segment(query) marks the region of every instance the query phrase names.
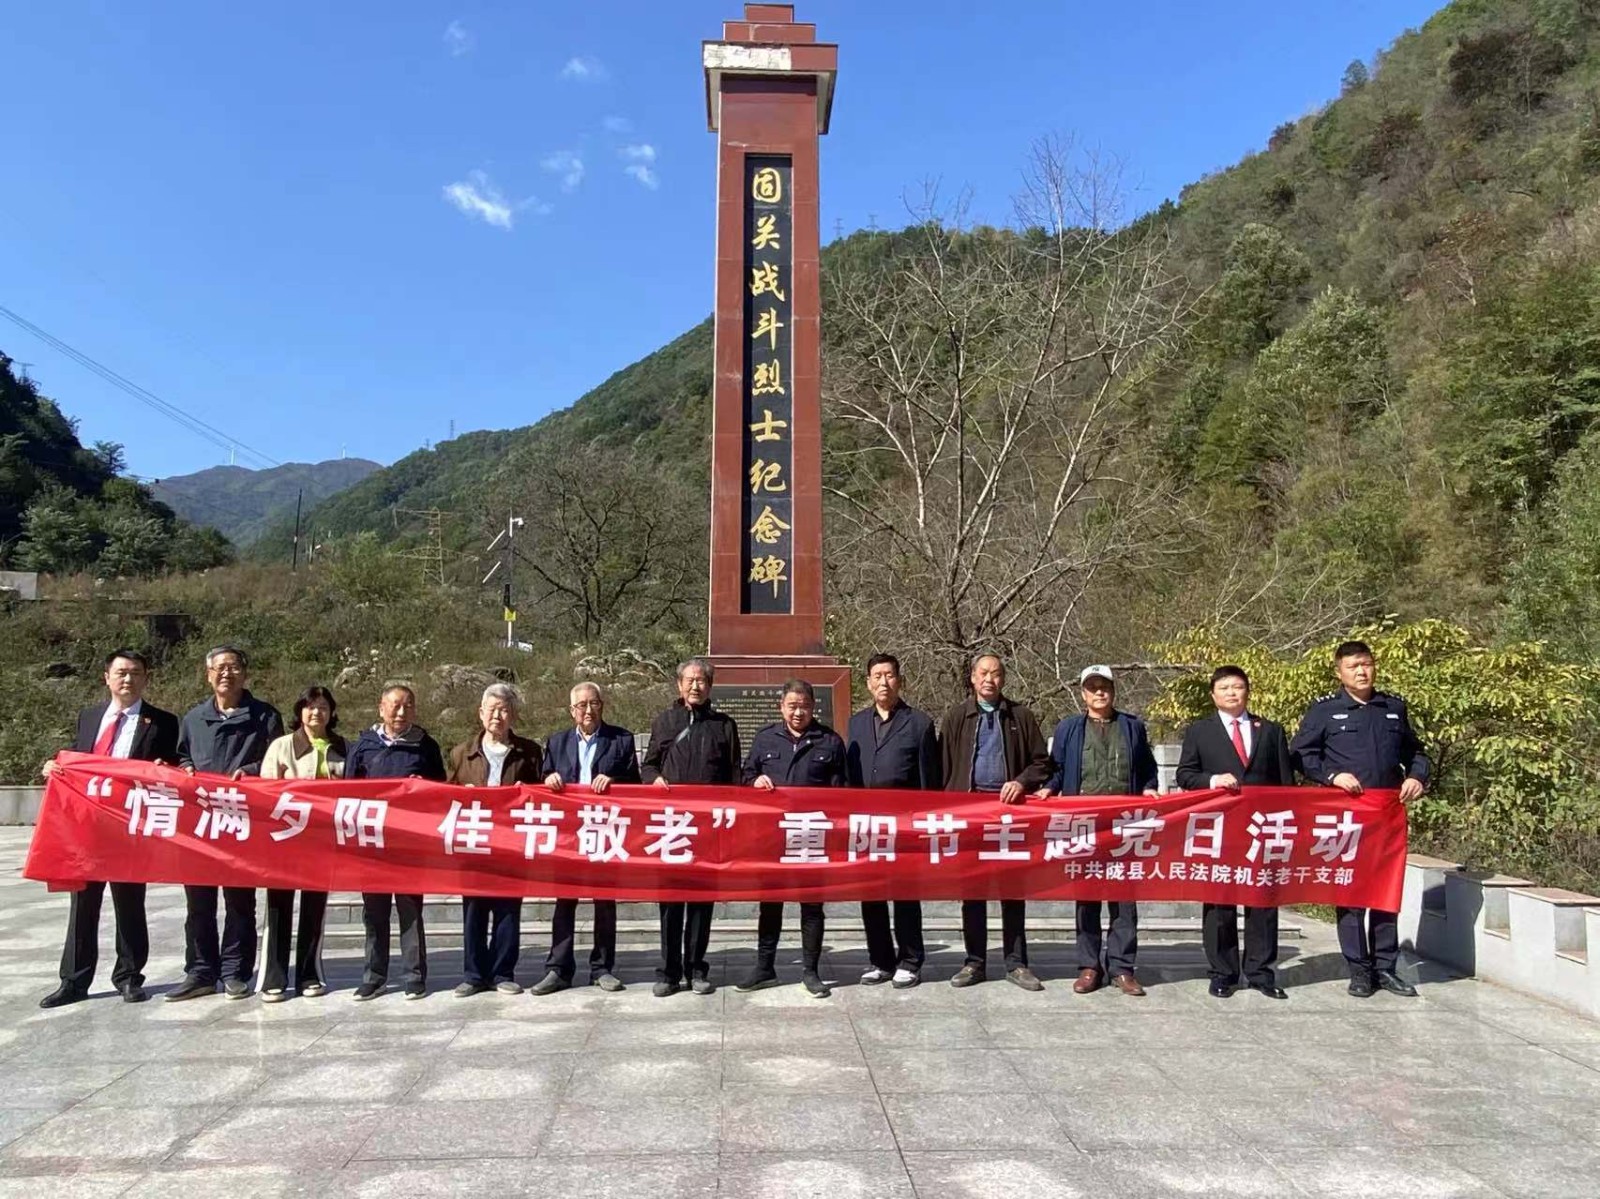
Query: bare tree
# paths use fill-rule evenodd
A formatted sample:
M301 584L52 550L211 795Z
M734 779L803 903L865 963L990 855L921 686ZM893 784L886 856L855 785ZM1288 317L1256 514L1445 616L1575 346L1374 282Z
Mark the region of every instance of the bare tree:
M1047 141L1034 148L1012 229L971 226L962 203L943 209L933 194L914 210L913 228L838 248L825 279L824 404L831 431L826 458L831 585L846 607L868 615L863 634L949 679L979 647L1006 653L1035 694L1059 688L1078 660L1081 607L1100 578L1148 568L1185 548L1170 482L1142 446L1149 386L1193 307L1190 291L1168 264L1165 223L1154 218L1122 228L1115 168Z
M518 563L519 577L532 577L532 605L537 616L555 619L585 642L613 633L659 629L689 629L702 619L705 602L707 523L704 493L660 468L618 456L615 450L553 438L537 446L514 470L520 485L515 505L529 523L524 541L532 547Z

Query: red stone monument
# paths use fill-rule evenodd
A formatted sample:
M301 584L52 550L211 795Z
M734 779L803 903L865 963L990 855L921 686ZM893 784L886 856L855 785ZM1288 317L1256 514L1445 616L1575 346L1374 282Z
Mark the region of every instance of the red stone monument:
M709 649L718 673L714 699L750 732L777 718L777 686L790 677L804 677L818 688L819 719L841 727L850 712L850 670L824 654L821 502L819 137L828 130L837 66L837 46L816 42L815 25L795 22L793 5L750 3L742 20L725 22L722 40L703 43L708 125L718 136L718 166Z

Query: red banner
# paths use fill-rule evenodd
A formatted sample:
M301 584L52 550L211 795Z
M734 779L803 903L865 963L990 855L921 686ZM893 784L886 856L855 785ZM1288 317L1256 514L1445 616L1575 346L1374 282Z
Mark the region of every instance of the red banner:
M577 786L556 795L543 787L467 788L415 780L231 780L136 762L63 752L48 788L24 869L24 876L68 888L97 880L386 892L666 900L799 900L1011 898L1165 899L1267 906L1315 902L1398 910L1406 849L1406 812L1393 791L1352 796L1326 788L1254 788L1175 793L1160 797L1068 797L1009 806L979 794L837 789L618 786L601 796Z

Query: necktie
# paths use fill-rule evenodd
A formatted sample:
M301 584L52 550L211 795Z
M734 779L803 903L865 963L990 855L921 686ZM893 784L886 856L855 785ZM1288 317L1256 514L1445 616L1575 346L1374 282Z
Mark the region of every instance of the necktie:
M110 756L117 740L126 712L122 712L102 730L95 744L93 752L100 756Z
M1249 756L1244 741L1241 728L1242 718L1234 718L1230 720L1232 735L1232 742L1238 757L1242 765L1248 766Z

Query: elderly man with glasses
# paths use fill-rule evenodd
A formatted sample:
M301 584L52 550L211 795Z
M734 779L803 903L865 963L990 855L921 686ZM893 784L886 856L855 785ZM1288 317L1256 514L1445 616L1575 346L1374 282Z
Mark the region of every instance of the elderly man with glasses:
M604 697L599 685L587 681L574 686L568 695L573 726L547 737L544 784L553 792L562 793L569 785L586 786L596 795L604 795L614 783L639 785L641 777L633 733L603 721ZM535 996L548 995L571 987L576 973L574 943L578 898L557 899L552 919L552 944L546 959L546 976L530 989ZM594 942L589 959L590 982L608 993L625 989L615 973L616 953L617 905L613 899L594 899Z

